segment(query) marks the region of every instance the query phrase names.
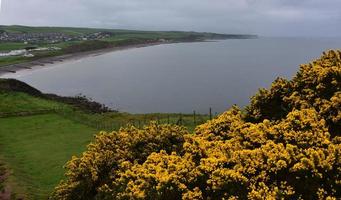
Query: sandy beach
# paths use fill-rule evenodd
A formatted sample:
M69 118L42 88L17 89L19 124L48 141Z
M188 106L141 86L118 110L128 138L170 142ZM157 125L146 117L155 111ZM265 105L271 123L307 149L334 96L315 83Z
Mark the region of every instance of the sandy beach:
M6 66L0 67L0 77L6 74L15 73L22 70L27 70L39 67L42 67L59 63L60 62L68 61L72 60L76 60L87 57L96 56L111 52L125 50L129 49L146 47L159 45L166 44L181 43L185 43L185 41L181 42L177 41L178 42L160 42L146 43L140 44L130 45L119 47L115 47L96 50L76 53L61 55L62 56L49 57L38 59L33 61L15 64L8 65ZM204 42L202 41L194 41L197 42ZM187 41L190 42L194 42L192 41Z

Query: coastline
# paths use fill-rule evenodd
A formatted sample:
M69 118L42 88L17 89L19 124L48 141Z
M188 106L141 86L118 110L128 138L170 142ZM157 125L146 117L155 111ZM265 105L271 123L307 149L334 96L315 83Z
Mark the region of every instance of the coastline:
M166 44L186 43L201 42L209 42L207 41L203 40L200 40L196 41L184 41L162 42L155 42L139 44L129 45L125 46L115 47L108 48L96 50L81 52L50 57L42 58L32 61L15 64L11 64L6 66L0 67L0 78L5 75L8 74L14 74L20 71L26 70L30 70L35 68L48 66L51 65L68 61L76 60L93 56L97 56L112 52L125 50L139 48L154 46Z

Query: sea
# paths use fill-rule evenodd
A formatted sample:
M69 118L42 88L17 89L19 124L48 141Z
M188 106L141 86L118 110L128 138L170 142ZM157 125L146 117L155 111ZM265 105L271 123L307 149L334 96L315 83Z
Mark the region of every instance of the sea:
M189 43L162 44L162 45L116 51L58 63L41 68L36 68L29 70L20 71L14 74L2 75L6 78L16 78L29 84L45 93L53 93L64 96L84 95L121 112L140 113L190 113L194 112L203 114L208 113L210 108L217 113L223 112L233 105L243 107L249 104L251 96L255 94L259 88L269 88L274 80L278 77L290 79L296 74L301 64L308 63L317 58L325 51L329 49L341 49L341 38L271 38L261 37L257 39L235 39Z

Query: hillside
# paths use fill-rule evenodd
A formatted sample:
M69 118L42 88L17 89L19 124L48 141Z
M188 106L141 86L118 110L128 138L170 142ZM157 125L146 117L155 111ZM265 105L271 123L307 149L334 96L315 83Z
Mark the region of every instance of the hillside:
M196 128L195 134L191 134L179 126L152 124L143 128L127 127L114 132L100 132L82 156L74 157L67 164L65 178L55 189L51 199L75 200L80 199L156 199L168 200L181 199L189 200L196 199L341 199L341 193L341 69L341 51L329 51L310 63L302 65L292 80L277 78L269 89L262 89L253 97L249 106L244 110L234 107L212 120Z
M31 27L14 25L12 26L0 26L0 66L8 66L36 61L41 61L41 59L73 54L83 52L89 52L99 50L138 45L152 45L164 43L185 42L192 42L217 39L245 39L254 38L258 37L254 35L238 34L225 34L194 32L168 31L148 31L130 30L108 29L81 28L63 27ZM16 50L27 50L20 56L1 56L1 53L6 53ZM54 62L48 59L47 63ZM46 60L40 64L46 64ZM11 72L11 68L5 70ZM19 53L14 51L14 54ZM59 57L58 59L64 59Z
M12 192L14 196L30 199L45 199L51 194L51 199L225 199L341 199L341 137L341 51L327 51L319 58L307 64L303 64L292 80L277 78L269 89L260 89L245 109L234 107L209 122L207 115L198 116L194 122L192 115L164 114L155 114L135 115L107 110L92 109L92 103L101 106L95 102L88 101L83 97L60 97L42 92L22 82L11 79L0 79L0 189ZM65 170L61 167L69 160ZM198 125L193 134L194 125Z
M70 35L80 35L98 32L109 32L114 33L120 35L137 34L146 35L156 35L168 37L181 37L187 36L192 34L207 38L208 39L215 39L219 38L223 39L234 38L240 38L255 37L255 35L241 34L222 34L202 32L195 32L173 31L147 31L135 30L113 29L86 28L64 27L33 27L16 25L8 26L0 25L0 32L19 33L47 33L51 32L64 33Z
M134 124L139 128L152 121L157 121L161 124L180 123L192 130L193 130L196 124L200 124L206 121L210 117L206 115L197 115L195 124L192 115L166 114L136 114L122 113L110 110L95 102L87 100L85 97L62 97L51 94L45 94L38 90L20 81L12 79L0 79L0 200L12 192L12 198L21 196L25 199L46 199L60 181L65 173L63 167L72 155L79 155L86 149L86 145L91 141L96 133L102 130L111 131L116 130L129 124Z

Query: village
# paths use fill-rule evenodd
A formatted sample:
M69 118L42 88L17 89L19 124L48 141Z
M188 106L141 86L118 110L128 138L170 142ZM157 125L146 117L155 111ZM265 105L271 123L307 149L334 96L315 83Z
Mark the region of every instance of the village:
M55 43L72 41L93 40L98 40L107 38L112 36L114 34L110 32L98 32L89 34L79 35L73 35L67 34L60 32L44 32L22 33L13 33L2 31L0 29L0 42L21 42L29 44L46 43Z
M0 58L3 57L21 56L24 57L35 57L34 52L45 51L56 51L62 49L58 47L39 47L39 45L56 44L64 42L79 41L84 41L99 40L111 37L114 33L106 32L98 32L89 34L79 35L72 35L59 32L44 32L22 33L13 33L2 31L0 29L0 43L22 43L28 45L33 45L27 48L7 50L8 51L0 51Z

